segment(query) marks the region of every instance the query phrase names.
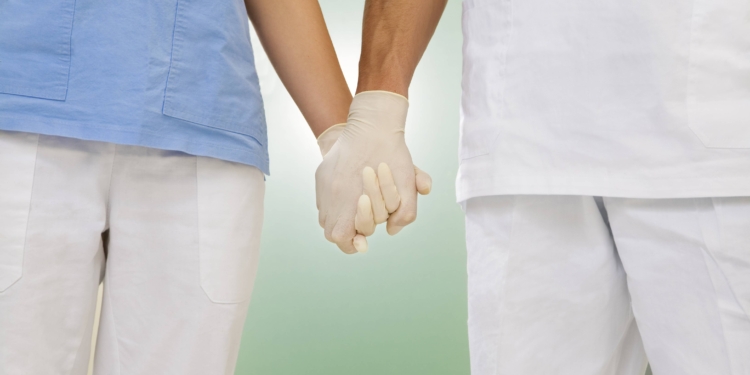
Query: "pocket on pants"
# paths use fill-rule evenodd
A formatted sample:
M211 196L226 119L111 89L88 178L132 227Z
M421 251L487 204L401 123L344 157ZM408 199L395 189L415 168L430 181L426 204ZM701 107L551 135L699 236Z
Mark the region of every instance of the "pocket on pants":
M710 199L713 207L711 220L705 220L715 225L711 226L704 225L704 236L712 239L707 245L707 249L713 258L730 288L734 298L750 320L750 250L750 234L748 230L750 226L750 197L721 197ZM707 236L707 232L713 235Z
M693 8L687 98L689 126L707 148L750 148L750 3L746 0L695 0Z
M259 256L260 238L262 228L265 181L262 172L254 167L206 157L198 157L197 166L198 221L199 237L200 273L201 286L210 300L216 303L240 303L250 299L257 270Z
M0 131L0 293L8 289L21 278L23 269L23 260L27 227L29 218L34 174L39 136L36 134Z

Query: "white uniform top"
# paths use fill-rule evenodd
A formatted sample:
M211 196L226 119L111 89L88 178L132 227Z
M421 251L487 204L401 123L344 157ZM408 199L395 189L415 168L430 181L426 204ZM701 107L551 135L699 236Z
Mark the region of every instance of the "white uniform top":
M464 0L464 56L460 159L457 187L458 201L478 196L508 194L564 194L651 198L684 197L750 196L750 0Z

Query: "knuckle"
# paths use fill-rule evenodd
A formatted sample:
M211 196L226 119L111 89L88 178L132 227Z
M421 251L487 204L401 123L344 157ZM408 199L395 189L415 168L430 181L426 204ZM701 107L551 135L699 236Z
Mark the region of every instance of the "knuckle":
M351 250L341 247L338 248L345 254L350 255L351 255L357 252L355 250Z
M413 223L416 219L417 215L416 211L407 211L402 214L400 219L399 221L404 224L409 224Z
M332 241L338 244L341 244L346 242L346 236L342 233L334 233L331 235Z
M332 234L332 230L328 227L325 226L325 223L323 224L324 228L324 237L325 237L327 241L334 243L335 242L333 237Z

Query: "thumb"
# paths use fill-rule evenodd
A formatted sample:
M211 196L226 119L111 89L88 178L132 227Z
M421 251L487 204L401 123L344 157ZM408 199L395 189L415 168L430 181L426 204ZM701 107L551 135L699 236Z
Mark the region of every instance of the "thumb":
M432 186L432 180L429 174L414 166L416 183L416 188L419 194L426 195L430 193Z
M391 235L395 235L399 231L405 226L415 221L417 214L417 195L415 170L411 166L401 169L394 169L394 179L398 190L398 194L400 198L400 203L397 209L392 213L388 219L386 227L387 232Z

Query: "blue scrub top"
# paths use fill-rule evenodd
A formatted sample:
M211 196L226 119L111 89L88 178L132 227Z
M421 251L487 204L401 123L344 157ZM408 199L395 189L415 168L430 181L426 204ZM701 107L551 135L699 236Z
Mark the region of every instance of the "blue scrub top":
M29 132L179 151L252 165L268 174L267 134L262 100L250 41L247 15L243 0L5 0L0 3L0 129Z

